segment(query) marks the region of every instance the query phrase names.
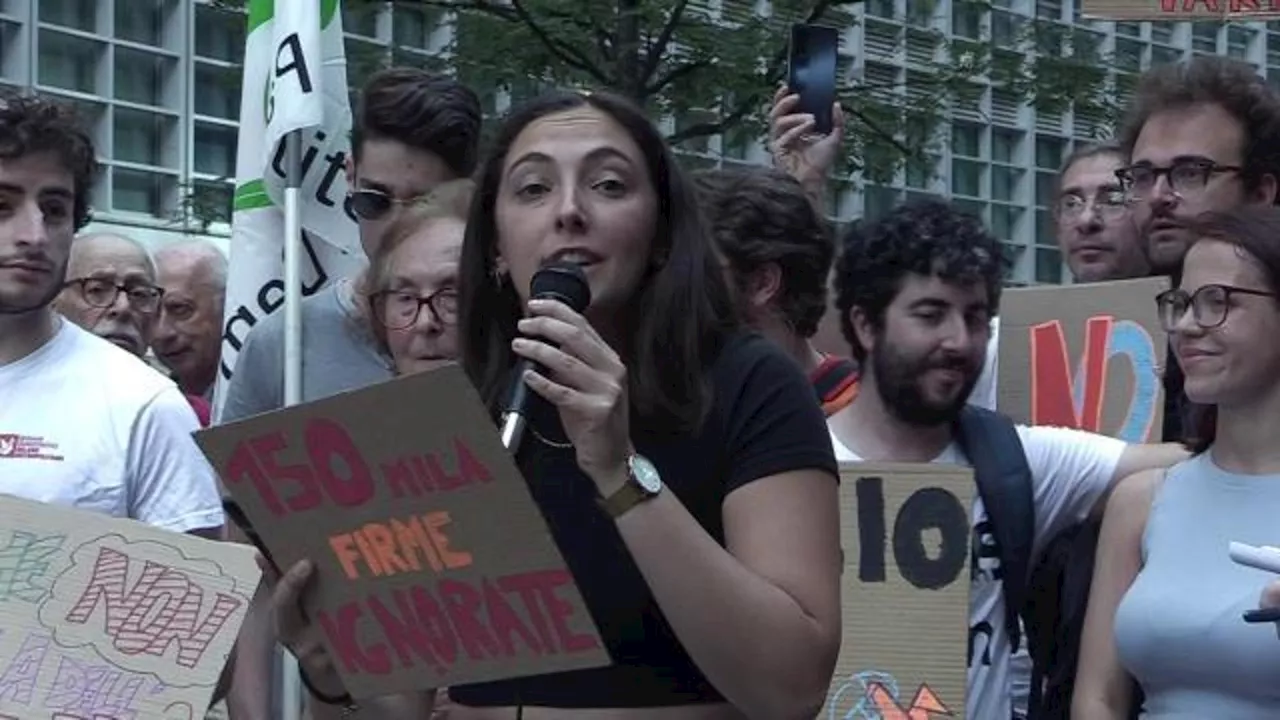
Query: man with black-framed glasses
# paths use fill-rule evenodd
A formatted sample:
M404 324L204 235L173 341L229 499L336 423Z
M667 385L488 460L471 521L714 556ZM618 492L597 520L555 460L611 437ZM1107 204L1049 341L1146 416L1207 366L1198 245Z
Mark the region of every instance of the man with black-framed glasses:
M55 302L55 308L65 317L83 328L140 358L144 356L150 344L156 318L163 292L156 284L156 270L152 259L146 249L134 239L110 233L94 233L78 237L72 244L66 280Z
M1141 76L1128 117L1118 135L1129 164L1116 172L1129 197L1152 274L1169 276L1177 286L1184 257L1194 238L1188 228L1189 221L1207 211L1228 211L1250 204L1276 204L1280 174L1280 99L1250 64L1225 58L1197 56L1188 62L1154 68ZM1182 371L1170 354L1165 364L1164 383L1166 395L1163 436L1166 441L1186 440L1188 406L1182 393Z

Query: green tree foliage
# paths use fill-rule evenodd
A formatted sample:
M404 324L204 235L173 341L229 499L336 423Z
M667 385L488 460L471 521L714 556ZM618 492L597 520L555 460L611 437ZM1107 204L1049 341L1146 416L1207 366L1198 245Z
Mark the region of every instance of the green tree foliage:
M417 26L436 24L453 30L441 52L428 56L348 41L349 76L353 86L376 67L394 62L456 69L459 76L492 102L501 91L517 101L548 87L607 88L631 98L656 118L674 118L667 140L690 149L702 149L712 136L722 136L722 148L763 136L772 94L785 75L789 25L804 21L846 29L842 43L854 38L853 9L862 0L773 0L770 16L756 14L754 0L721 0L718 10L705 0L344 0L347 31L392 11ZM939 133L949 113L964 111L979 122L988 121L978 101L986 85L1046 113L1059 114L1070 108L1095 125L1094 133L1107 134L1119 108L1097 36L1061 22L1017 16L980 1L956 0L951 18L942 18L932 0L906 0L905 13L891 0L866 0L870 7L861 29L871 56L863 73L840 67L840 98L850 122L840 175L859 170L868 180L883 181L900 169L931 166L925 159L945 140ZM908 70L886 75L887 65L875 65L873 43L907 55ZM951 24L955 40L933 28L938 20ZM244 0L218 0L225 5Z

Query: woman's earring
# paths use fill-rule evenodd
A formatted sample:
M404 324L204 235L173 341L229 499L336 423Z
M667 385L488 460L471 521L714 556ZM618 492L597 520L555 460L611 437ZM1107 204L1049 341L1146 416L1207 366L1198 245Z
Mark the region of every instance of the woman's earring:
M496 290L502 290L506 280L506 275L499 269L495 267L491 273L493 283Z

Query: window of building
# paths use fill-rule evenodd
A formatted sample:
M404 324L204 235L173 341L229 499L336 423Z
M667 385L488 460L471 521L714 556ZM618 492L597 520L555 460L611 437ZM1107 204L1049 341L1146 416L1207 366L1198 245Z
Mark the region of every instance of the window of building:
M959 37L976 40L981 38L982 20L984 12L984 5L966 0L955 0L952 4L952 33Z
M1051 170L1056 173L1063 161L1066 147L1065 139L1051 136L1040 135L1036 136L1035 154L1035 167Z
M378 28L379 17L384 3L363 3L359 4L343 3L342 19L344 32L346 33L375 39L379 37Z
M167 100L171 79L178 66L176 58L118 46L115 48L114 79L114 98L144 105L160 107L173 104Z
M990 226L992 232L998 239L1008 242L1017 242L1019 233L1019 223L1023 210L1018 206L999 203L991 203L991 218Z
M38 66L38 82L43 85L90 94L99 94L98 87L100 83L99 72L105 65L106 45L100 42L48 30L41 30L39 35Z
M905 183L908 188L921 189L929 189L937 172L938 157L930 153L908 158L905 163Z
M195 6L195 54L200 57L235 63L239 63L245 49L245 32L246 18L242 13L230 12L211 5L199 4Z
M992 145L991 156L993 161L1001 163L1016 164L1021 163L1021 148L1023 137L1023 133L1019 131L1000 128L992 128Z
M98 24L98 13L100 5L98 0L40 0L31 3L38 9L38 19L42 22L89 32L96 32Z
M969 160L953 159L951 169L951 194L972 197L983 197L983 193L986 167L984 163Z
M1035 212L1035 220L1036 224L1034 241L1036 245L1046 247L1057 247L1056 224L1051 210L1047 208L1038 208Z
M1062 257L1060 252L1057 248L1041 247L1035 247L1035 266L1034 275L1036 283L1061 284L1063 279L1062 264Z
M994 164L991 169L992 184L991 189L991 197L995 200L1014 202L1018 201L1019 195L1019 188L1024 171L1019 167Z
M899 193L897 189L883 185L867 184L863 190L863 198L864 204L863 217L868 220L874 220L890 212L899 203Z
M115 160L157 167L177 167L176 118L159 113L117 107L113 109L113 125L114 143L112 156Z
M959 198L951 200L952 205L957 209L961 211L972 215L986 223L986 203L976 200Z
M956 123L952 125L951 144L951 151L953 155L971 158L982 158L981 147L981 140L983 129L979 127L962 123Z
M233 126L219 125L209 123L197 122L194 127L193 154L195 172L216 177L234 177L237 146L237 128Z
M164 46L168 21L176 6L172 0L114 0L114 36L119 39L155 46Z
M1169 45L1174 43L1174 38L1176 27L1174 22L1150 22L1152 43L1159 43Z
M111 172L112 180L112 205L116 210L162 217L168 214L166 195L172 183L171 179L167 182L165 177L159 174L114 167Z
M1230 57L1242 60L1247 60L1250 46L1256 34L1253 29L1232 25L1227 27L1227 52Z
M1121 38L1115 40L1114 60L1116 68L1124 71L1137 72L1141 71L1142 67L1143 44L1138 41Z
M392 26L393 42L398 45L419 49L431 49L433 36L442 18L442 13L438 8L420 7L412 7L403 4L395 5Z
M895 0L867 0L865 6L865 10L868 15L881 18L890 19L896 18L896 6Z
M194 94L194 106L196 114L204 116L232 120L239 120L241 93L241 70L233 66L216 65L197 62L194 67L194 76L197 90Z
M1192 24L1192 50L1198 52L1213 53L1217 52L1217 39L1220 27L1218 23L1197 22Z

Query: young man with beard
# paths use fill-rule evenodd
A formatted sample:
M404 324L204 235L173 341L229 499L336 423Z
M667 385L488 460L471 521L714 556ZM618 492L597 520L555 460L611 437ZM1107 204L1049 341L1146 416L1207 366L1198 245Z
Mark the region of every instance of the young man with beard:
M848 408L829 419L837 459L844 461L971 464L955 440L954 425L984 365L991 319L997 312L1005 270L999 242L973 217L931 198L898 207L883 218L866 226L854 226L845 238L835 277L840 326L863 373L861 391ZM1106 494L1119 479L1140 470L1169 465L1186 456L1178 446L1134 446L1103 436L1065 428L1019 426L1017 430L1031 473L1035 528L1033 554L1063 529L1104 508ZM971 590L969 672L967 717L997 720L1014 717L1013 684L1028 682L1013 665L1014 646L1008 637L998 549L980 497L973 504L974 544L981 548Z
M1226 211L1250 203L1275 204L1280 173L1280 99L1250 64L1225 58L1197 56L1187 63L1157 67L1143 74L1119 138L1129 164L1117 173L1134 203L1134 213L1153 274L1170 276L1176 284L1184 255L1193 239L1185 227L1188 220L1206 211ZM1182 393L1182 372L1170 355L1165 368L1166 401L1163 439L1184 440L1187 408Z

